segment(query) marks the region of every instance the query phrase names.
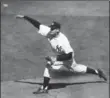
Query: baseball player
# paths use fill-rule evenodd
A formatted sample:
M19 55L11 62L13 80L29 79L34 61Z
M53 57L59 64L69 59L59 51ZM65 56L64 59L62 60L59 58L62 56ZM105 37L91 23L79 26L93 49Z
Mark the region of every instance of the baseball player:
M48 92L49 82L51 78L50 70L52 69L57 70L61 69L62 66L64 66L70 71L81 73L88 73L97 75L101 78L103 78L106 82L107 80L107 79L103 72L99 69L94 69L89 67L85 65L79 64L76 63L74 57L74 51L69 42L69 41L65 35L60 31L61 27L61 25L57 22L53 21L51 25L50 26L46 26L46 25L40 23L39 21L32 18L28 16L24 15L17 15L16 18L21 18L26 20L30 23L35 27L37 28L37 32L42 35L46 37L48 40L51 46L52 50L55 54L57 56L53 57L54 56L50 57L49 56L45 58L47 60L47 64L44 70L44 81L42 86L35 92L33 93L36 94L40 92L46 93Z

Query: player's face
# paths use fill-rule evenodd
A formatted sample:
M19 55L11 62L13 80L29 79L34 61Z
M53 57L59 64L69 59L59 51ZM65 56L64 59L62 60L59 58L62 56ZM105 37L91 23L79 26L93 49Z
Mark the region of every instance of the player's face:
M56 36L58 34L59 30L60 29L56 29L52 30L49 34L48 37L52 38Z

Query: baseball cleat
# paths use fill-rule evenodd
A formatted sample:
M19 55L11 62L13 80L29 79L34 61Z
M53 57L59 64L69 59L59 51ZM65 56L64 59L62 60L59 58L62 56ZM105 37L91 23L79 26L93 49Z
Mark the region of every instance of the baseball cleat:
M104 72L99 69L98 70L98 73L99 77L105 79L103 80L107 81L107 79L104 73L102 73Z
M44 93L48 93L48 89L41 89L41 87L36 91L32 93L35 94L39 94Z

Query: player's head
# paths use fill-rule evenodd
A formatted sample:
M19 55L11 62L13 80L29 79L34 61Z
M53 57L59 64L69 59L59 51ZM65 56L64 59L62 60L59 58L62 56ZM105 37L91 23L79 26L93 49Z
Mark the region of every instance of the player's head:
M52 31L56 29L59 29L59 31L61 27L60 23L53 21L51 25L49 27L51 28L51 32Z
M61 27L60 23L53 21L51 25L49 26L51 29L51 30L49 34L50 36L54 37L59 34Z

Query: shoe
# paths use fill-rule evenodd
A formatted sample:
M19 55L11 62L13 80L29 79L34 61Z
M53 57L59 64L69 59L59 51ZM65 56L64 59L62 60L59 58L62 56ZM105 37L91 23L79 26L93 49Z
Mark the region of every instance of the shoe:
M43 90L43 93L48 93L48 88L50 87L46 86Z
M105 79L103 80L107 81L107 79L104 73L102 73L104 72L99 69L98 70L98 73L99 77Z
M48 93L48 90L44 89L43 92L44 93Z
M38 90L32 93L35 94L39 94L44 93L48 93L48 89L44 89L46 88L42 89L41 87L39 88L38 89Z

